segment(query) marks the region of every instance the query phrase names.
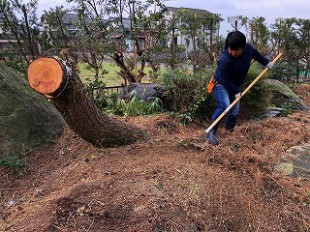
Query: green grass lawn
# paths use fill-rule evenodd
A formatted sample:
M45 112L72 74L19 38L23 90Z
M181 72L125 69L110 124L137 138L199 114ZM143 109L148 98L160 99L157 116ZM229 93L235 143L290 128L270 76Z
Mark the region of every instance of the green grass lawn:
M123 79L118 73L120 69L119 68L115 63L111 62L105 62L103 65L103 70L104 70L108 71L106 72L108 73L103 75L103 81L106 82L106 86L112 86L124 84L124 80ZM93 79L95 75L93 69L88 68L86 63L79 63L78 65L79 75L83 83L87 83L89 81L86 79ZM149 72L150 74L151 68L147 66L144 70L147 76L142 79L142 82L150 82L150 79L148 78Z
M107 83L105 84L108 86L112 86L119 85L123 83L123 78L119 76L118 71L119 73L119 66L118 68L116 64L109 62L107 62L103 64L103 70L107 70L107 74L104 74L103 77L103 81ZM95 75L93 69L88 68L86 63L79 63L78 65L79 75L84 84L88 82L87 79L93 79Z

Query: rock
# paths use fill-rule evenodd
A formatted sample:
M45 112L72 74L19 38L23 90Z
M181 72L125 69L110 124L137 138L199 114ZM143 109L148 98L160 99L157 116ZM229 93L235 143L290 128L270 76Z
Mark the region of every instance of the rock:
M279 171L285 174L295 177L306 177L304 178L310 179L310 142L300 146L295 146L288 149L284 158L275 166L275 170Z
M266 118L277 117L282 115L282 112L283 108L275 107L268 107L265 112L265 113L262 117L262 118Z
M147 100L145 101L150 100L156 97L161 98L163 93L163 89L160 85L152 83L133 83L129 85L124 87L123 90L121 98L130 98L130 94L134 91L136 91L136 92L138 99Z
M10 154L20 154L29 151L53 141L61 133L65 123L62 117L44 97L38 94L30 88L26 79L25 75L17 72L0 62L0 129L0 158Z
M293 92L289 87L282 82L274 79L266 79L265 82L269 89L270 89L272 96L271 100L271 104L272 104L279 108L285 108L289 107L292 110L310 110L307 106L298 95Z

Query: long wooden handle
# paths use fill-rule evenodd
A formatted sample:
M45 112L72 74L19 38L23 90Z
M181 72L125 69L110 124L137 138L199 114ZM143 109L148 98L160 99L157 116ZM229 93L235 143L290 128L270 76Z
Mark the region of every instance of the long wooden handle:
M236 98L220 116L204 131L207 133L225 116L229 111L241 98ZM265 68L254 80L242 93L241 95L244 96L252 87L268 70L268 68ZM282 53L278 53L280 54L271 62L275 63L282 55Z

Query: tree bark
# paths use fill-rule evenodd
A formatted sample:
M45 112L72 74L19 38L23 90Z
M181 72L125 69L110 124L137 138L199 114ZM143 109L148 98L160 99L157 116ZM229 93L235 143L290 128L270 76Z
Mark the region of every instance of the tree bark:
M146 138L146 132L134 126L124 122L113 116L108 115L100 111L85 91L84 86L78 75L73 70L72 75L68 68L61 62L52 58L42 57L31 63L28 69L28 81L33 89L42 94L51 98L54 105L61 113L69 126L82 138L91 143L97 147L113 147L132 143ZM56 60L63 73L62 81L57 80L60 75L53 72L50 72L54 70L49 63L48 67L41 64L52 61L54 65ZM51 78L59 85L59 89L52 89L47 86L51 84ZM45 70L40 73L39 69L43 66ZM40 84L46 87L39 87ZM48 84L44 83L47 79ZM58 73L60 71L56 69ZM55 76L52 78L49 76Z

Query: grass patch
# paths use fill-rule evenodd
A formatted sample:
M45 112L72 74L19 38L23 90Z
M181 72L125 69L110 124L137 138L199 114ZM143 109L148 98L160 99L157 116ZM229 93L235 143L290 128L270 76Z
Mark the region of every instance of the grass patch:
M103 64L103 69L102 67L101 72L102 74L105 69L105 73L103 76L103 80L106 84L106 86L114 86L124 84L123 78L117 73L121 70L120 69L115 63L111 62L106 62L104 63ZM78 66L78 73L83 83L86 84L93 81L94 79L95 73L93 69L89 68L88 67L86 63L79 63ZM146 76L142 79L142 83L147 83L151 82L149 75L151 71L151 67L147 67L143 70L146 74Z
M104 69L106 72L107 73L103 75L103 81L107 84L105 85L110 86L121 85L123 82L123 78L119 76L118 71L119 73L119 68L116 64L109 62L105 62L104 64L103 62L103 67L101 70L102 73ZM79 75L81 79L84 84L94 80L95 73L93 69L88 68L87 64L85 63L79 63L78 65Z
M4 157L0 158L0 166L11 168L14 172L18 172L18 171L24 164L23 160L19 157L21 156L17 154L10 154Z
M155 98L148 100L150 101L141 100L137 97L137 93L138 92L134 91L129 94L130 99L119 99L114 97L112 100L111 108L110 112L112 112L115 114L127 116L149 115L153 115L159 113L163 111L163 106L162 102L159 98Z

